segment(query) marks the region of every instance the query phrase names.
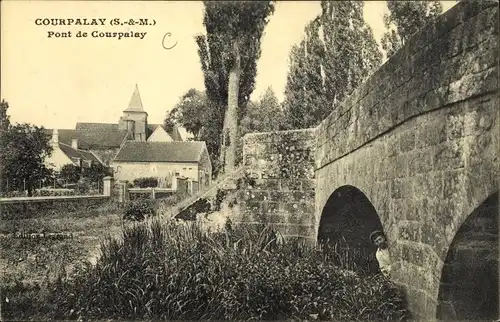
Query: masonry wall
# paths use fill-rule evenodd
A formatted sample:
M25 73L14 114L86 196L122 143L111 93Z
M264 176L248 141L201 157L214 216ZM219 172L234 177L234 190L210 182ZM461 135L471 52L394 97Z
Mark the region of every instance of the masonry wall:
M179 163L157 162L118 162L114 161L112 165L114 172L114 176L115 180L119 180L133 182L134 179L146 177L171 178L177 172L182 177L184 176L196 181L198 180L198 164L194 163Z
M314 223L318 229L321 214L332 192L345 185L351 185L362 191L372 203L378 214L389 240L391 256L394 262L393 280L404 287L407 291L410 308L417 317L427 320L435 318L442 267L451 242L463 222L487 197L498 191L499 165L499 147L498 42L499 33L498 2L461 2L411 38L409 42L349 97L333 109L332 114L318 127L316 155L316 203Z
M249 225L271 225L277 229L286 237L297 237L310 238L314 233L313 219L314 209L314 162L315 128L302 130L247 134L243 140L243 161L246 179L238 193L239 214L233 219L233 223L243 223Z

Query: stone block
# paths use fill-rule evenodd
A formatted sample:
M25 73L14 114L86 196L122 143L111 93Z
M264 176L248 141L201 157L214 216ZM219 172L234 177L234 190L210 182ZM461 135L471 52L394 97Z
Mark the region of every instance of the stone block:
M463 141L447 141L436 146L434 152L434 170L450 170L464 167L465 161L464 155L465 156L463 147L464 147Z
M269 200L269 194L267 190L260 190L254 189L252 190L248 190L246 194L244 195L244 199L248 202L259 202L259 203L263 201Z
M254 188L265 190L278 190L279 188L279 179L259 179L261 180L256 180L256 184L255 184Z
M262 201L260 200L254 199L250 199L245 202L245 209L251 212L260 212L261 209L261 205Z
M420 238L421 233L420 228L420 223L415 221L401 220L398 225L398 240L403 240L415 242L420 242L421 236Z
M282 200L274 200L272 201L266 201L262 202L261 207L261 212L264 214L277 214L279 210L279 205L281 201Z
M446 141L447 138L446 133L446 123L439 120L434 121L426 123L427 124L422 124L418 130L416 141L416 147L418 149L436 145Z
M455 200L464 199L467 195L466 188L468 184L467 172L461 169L456 170L451 170L443 172L443 197L446 199Z
M436 225L431 224L424 222L421 228L421 241L422 243L430 245L436 252L441 257L442 254L447 252L447 237L443 227L436 227Z
M281 179L280 182L280 187L282 190L283 191L290 191L301 190L301 181L293 178L294 179Z
M442 105L454 103L471 97L490 92L498 88L498 66L496 66L475 74L469 74L454 82L450 83L448 95Z
M407 291L410 296L408 296L408 307L414 316L415 320L426 320L425 314L426 310L426 295L424 291L420 290L420 286L412 284L408 285L408 291Z
M419 174L427 173L432 170L433 164L433 157L432 153L433 151L429 148L423 148L425 149L415 150L408 154L408 164L409 176L413 176Z
M399 151L403 153L413 150L415 147L415 140L416 136L414 131L404 131L400 136L398 144L399 146Z

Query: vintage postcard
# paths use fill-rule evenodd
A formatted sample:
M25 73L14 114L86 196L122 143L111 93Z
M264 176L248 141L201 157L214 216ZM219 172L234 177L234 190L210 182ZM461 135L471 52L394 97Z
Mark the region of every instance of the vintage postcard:
M1 2L0 205L0 315L2 320L484 320L499 319L499 186L500 180L499 1L45 1L6 0Z

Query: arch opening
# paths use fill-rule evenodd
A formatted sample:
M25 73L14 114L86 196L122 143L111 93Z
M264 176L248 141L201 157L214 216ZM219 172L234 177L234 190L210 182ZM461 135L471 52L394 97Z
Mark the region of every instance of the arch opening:
M477 208L468 216L457 232L448 250L442 271L438 296L437 319L442 320L485 320L498 319L499 309L499 276L498 265L499 247L498 243L499 195L498 191L491 195Z
M366 273L375 273L379 271L378 263L375 257L376 248L369 239L370 234L376 230L384 231L378 215L373 205L362 191L353 186L346 185L339 188L332 193L324 207L321 216L318 233L318 244L325 245L334 246L344 264L347 260L350 264L350 268Z

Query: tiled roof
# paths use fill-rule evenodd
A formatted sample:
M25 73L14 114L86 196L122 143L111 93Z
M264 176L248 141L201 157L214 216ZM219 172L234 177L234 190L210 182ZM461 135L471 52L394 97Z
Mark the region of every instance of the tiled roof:
M198 162L201 154L205 146L204 142L198 142L194 141L186 142L145 142L127 141L118 153L114 160L115 161L132 162Z
M137 84L136 85L136 86L133 94L129 103L129 104L128 108L123 111L130 112L145 112L143 107L141 98Z
M148 124L147 127L148 132L147 135L148 137L155 131L158 126L161 126L170 136L174 141L182 141L182 138L178 130L178 126L176 125L175 124L171 132L168 132L164 124Z
M83 149L100 148L116 148L120 146L127 134L127 130L121 130L118 128L118 124L104 123L77 123L76 128L76 136L78 140L78 146Z
M59 147L70 159L77 158L81 158L82 160L86 160L91 161L95 163L100 163L100 161L91 153L87 151L78 150L73 148L69 145L63 143L59 143Z

